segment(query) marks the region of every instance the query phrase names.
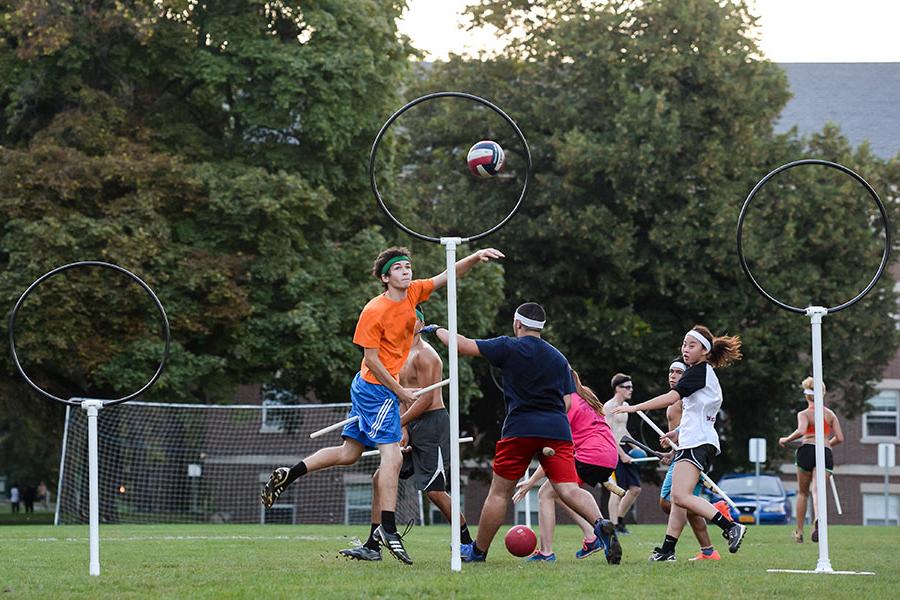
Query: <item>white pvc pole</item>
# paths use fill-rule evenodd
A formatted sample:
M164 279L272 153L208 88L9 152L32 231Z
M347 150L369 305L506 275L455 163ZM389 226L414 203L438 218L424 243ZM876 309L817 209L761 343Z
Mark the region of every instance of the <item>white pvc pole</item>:
M69 426L69 421L71 405L67 405L66 409L60 461L59 473L57 485L57 492L54 519L54 526L59 526L60 506L60 501L64 475L65 458L67 450L67 441Z
M461 238L441 238L441 242L446 248L448 329L449 335L448 345L450 386L449 395L451 474L451 571L461 571L460 528L461 501L460 490L459 408L458 363L456 271L456 246L461 243Z
M102 401L88 399L81 402L81 407L87 411L88 431L89 495L89 575L94 576L100 576L99 544L99 493L98 460L98 411L103 405Z
M833 570L830 563L828 541L827 514L827 488L825 480L824 423L824 401L821 326L823 316L827 314L827 309L823 307L807 307L806 314L810 317L812 336L813 370L814 386L814 410L815 444L817 503L819 539L818 546L819 557L815 571L820 572L829 572Z
M839 497L838 492L836 485L834 474L832 473L829 479L831 487L833 497L838 515L842 515L842 508Z
M524 498L525 506L525 526L531 529L531 512L530 493L526 493ZM530 477L530 467L526 469L522 482L527 481Z

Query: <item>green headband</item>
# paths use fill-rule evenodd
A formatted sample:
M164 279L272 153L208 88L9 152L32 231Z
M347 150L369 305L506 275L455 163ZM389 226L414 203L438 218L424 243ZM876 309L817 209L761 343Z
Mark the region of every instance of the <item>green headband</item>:
M392 265L398 262L403 261L410 261L409 257L405 255L399 255L401 256L396 256L388 260L382 268L381 273L382 276L387 274Z
M419 308L415 308L415 313L418 319L424 322L425 320L424 314Z

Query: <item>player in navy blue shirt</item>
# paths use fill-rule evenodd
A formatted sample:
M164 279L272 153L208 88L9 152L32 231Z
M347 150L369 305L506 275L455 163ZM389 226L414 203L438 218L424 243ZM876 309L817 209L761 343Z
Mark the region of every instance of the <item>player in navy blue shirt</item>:
M480 517L477 537L473 544L462 544L462 558L464 562L484 561L491 543L505 516L517 484L536 455L560 499L575 512L593 524L595 532L603 544L608 562L616 564L620 563L622 551L611 522L604 519L592 495L580 487L575 465L571 432L567 416L567 409L575 387L568 362L561 352L540 337L546 321L545 311L539 304L530 302L521 305L516 311L513 321L514 338L505 336L484 340L474 340L458 335L458 351L460 355L485 357L491 364L501 369L506 403L506 415L500 440L496 444L491 486ZM449 331L431 324L422 333L433 333L446 345L449 340Z

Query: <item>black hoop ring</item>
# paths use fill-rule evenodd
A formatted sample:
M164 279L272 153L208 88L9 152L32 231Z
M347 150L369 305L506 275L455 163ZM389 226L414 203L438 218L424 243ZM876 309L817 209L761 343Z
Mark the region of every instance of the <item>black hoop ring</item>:
M761 188L772 178L783 171L802 165L820 165L832 168L847 174L860 183L866 189L880 212L885 233L885 244L882 259L877 271L872 279L862 291L849 301L834 307L827 308L827 313L831 314L848 308L863 298L875 285L881 276L889 260L891 244L891 236L890 225L885 207L878 195L869 183L858 174L850 169L838 163L817 159L804 159L785 164L772 171L757 183L744 202L740 212L737 228L737 249L740 262L743 271L754 287L764 298L783 309L793 312L803 314L807 313L806 309L792 306L778 300L766 292L752 275L744 255L742 242L743 226L746 213L752 201Z
M408 227L398 220L390 211L385 204L377 186L374 169L377 152L383 136L396 119L409 109L423 102L442 97L454 97L468 99L481 104L491 109L506 121L512 128L519 140L526 158L526 168L525 179L519 199L508 215L493 227L476 235L460 239L464 242L477 240L495 232L505 225L515 214L519 209L527 194L528 188L532 175L532 159L526 139L517 125L501 108L482 98L471 94L460 92L436 92L414 99L395 112L382 126L375 139L370 153L369 164L369 171L371 188L381 209L395 225L413 237L426 241L441 243L441 238L424 235Z
M21 365L16 351L15 340L15 323L18 312L24 301L38 285L51 277L64 271L78 267L105 267L119 272L126 275L142 287L154 302L159 313L162 322L165 341L165 347L162 359L156 372L146 384L137 391L125 396L114 399L102 399L104 406L115 405L132 399L142 394L150 388L161 375L169 355L170 343L170 327L165 311L159 299L148 285L136 275L118 265L97 261L80 261L61 266L46 273L36 280L22 293L11 312L9 322L9 340L12 359L15 366L19 373L32 388L42 395L52 400L71 405L81 405L81 399L65 399L54 395L39 387L25 372Z

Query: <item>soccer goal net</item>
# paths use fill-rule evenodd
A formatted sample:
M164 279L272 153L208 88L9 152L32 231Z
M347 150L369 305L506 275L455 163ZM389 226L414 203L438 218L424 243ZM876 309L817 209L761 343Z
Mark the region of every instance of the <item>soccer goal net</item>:
M340 430L312 440L308 433L344 419L350 404L266 405L208 405L131 402L101 410L98 421L100 520L106 523L223 523L370 524L371 478L379 463L378 456L364 457L354 466L327 469L303 477L288 488L271 509L263 509L258 493L275 466L291 466L321 447L340 444ZM86 411L71 406L66 413L58 496L57 524L85 523L89 517L87 427ZM401 481L397 509L397 521L422 523L422 499L410 481Z

